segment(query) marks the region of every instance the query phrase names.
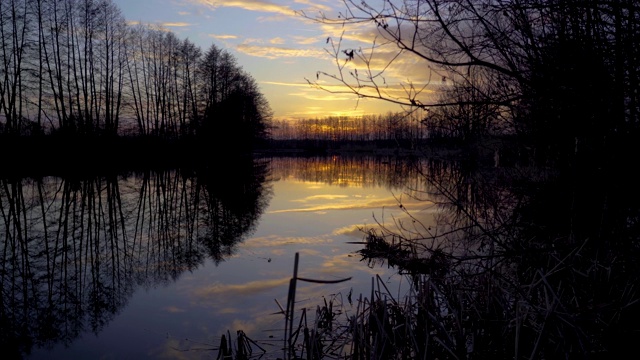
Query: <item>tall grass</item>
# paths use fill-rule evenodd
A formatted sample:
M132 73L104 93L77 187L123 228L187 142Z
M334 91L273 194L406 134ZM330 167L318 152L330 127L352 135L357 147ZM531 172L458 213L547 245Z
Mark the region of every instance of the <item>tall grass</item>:
M425 309L427 305L427 291L419 287L413 287L400 298L389 289L384 280L377 275L371 279L371 288L368 296L361 294L354 300L351 293L346 295L339 293L324 298L315 308L315 313L310 313L306 306L296 310L296 293L299 281L323 284L334 284L350 280L350 278L329 281L298 277L299 255L296 253L293 273L288 292L286 308L276 301L284 321L281 340L269 341L249 339L244 332L238 331L234 342L229 334L222 336L218 352L218 359L284 359L288 360L347 359L359 360L384 359L413 359L426 358L429 343L425 323L432 320ZM438 339L433 346L447 349L446 353L455 354L454 339ZM279 355L276 347L278 342L281 344Z
M368 360L405 359L542 359L551 358L577 359L605 358L620 351L605 344L608 334L617 331L624 336L630 334L617 323L637 330L637 325L627 324L619 315L635 306L635 288L627 288L619 304L583 304L578 292L582 289L568 281L558 281L557 276L562 272L576 273L575 263L583 257L585 243L561 257L547 257L548 265L544 267L521 269L532 274L519 274L511 263L502 258L449 256L435 249L429 257L416 258L416 252L408 249L412 245L397 238L388 242L381 236L369 233L362 254L372 262L380 262L379 256L392 257L395 267L410 278L409 287L403 293L391 291L379 276L372 277L370 293L353 299L350 294L334 294L316 305L314 314L307 306L297 309L296 290L300 281L328 284L349 280L326 281L301 278L298 274L299 258L297 253L289 289L286 308L278 305L285 322L282 339L267 344L274 350L266 350L267 342L251 341L240 331L234 345L227 338L224 346L220 346L219 359L243 359L256 358L293 360L338 359Z

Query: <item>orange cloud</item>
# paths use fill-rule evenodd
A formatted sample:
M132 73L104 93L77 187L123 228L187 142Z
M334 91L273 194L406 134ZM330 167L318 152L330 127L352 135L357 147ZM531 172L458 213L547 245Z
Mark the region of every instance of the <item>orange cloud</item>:
M191 26L194 24L183 22L164 22L166 23L161 23L161 26L170 27L184 27Z
M285 42L285 40L283 38L277 37L270 40L269 39L269 43L278 45L286 43Z
M311 57L316 58L320 56L324 56L326 53L321 49L299 49L279 47L269 46L262 46L243 44L237 46L237 50L248 55L249 55L271 59L285 58L290 57Z
M297 202L306 202L314 200L327 200L344 199L350 197L346 195L336 195L326 194L324 195L315 195L306 197L303 199L292 200L292 201Z
M330 7L320 4L314 2L309 0L294 0L295 3L311 6L310 7L315 10L328 11L332 10Z
M222 40L229 39L236 39L239 37L236 35L232 35L224 34L218 35L214 34L210 34L207 36L214 38Z
M281 14L294 16L295 11L287 6L275 4L267 1L253 0L196 0L197 3L215 8L222 7L229 7L240 8L245 10Z
M214 296L223 295L232 297L241 295L244 296L252 295L273 289L279 287L289 285L290 277L285 278L275 279L268 279L250 282L242 284L227 284L217 283L210 286L196 289L195 294L200 297L208 298Z

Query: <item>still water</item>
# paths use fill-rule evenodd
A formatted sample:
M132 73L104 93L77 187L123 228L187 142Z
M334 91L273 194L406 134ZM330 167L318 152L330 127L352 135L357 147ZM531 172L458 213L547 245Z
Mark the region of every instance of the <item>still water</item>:
M435 208L423 195L418 201L408 194L422 188L423 178L415 170L417 161L388 157L316 157L312 158L275 158L252 160L219 169L188 172L176 170L151 171L112 176L81 176L2 180L0 234L2 288L1 329L3 353L31 359L140 359L144 358L197 359L216 358L221 335L241 330L265 349L269 358L279 357L285 318L280 310L285 305L296 252L300 255L299 277L326 280L351 279L337 284L299 284L296 307L312 309L329 297L343 301L347 313L350 309L346 300L370 293L372 278L379 275L391 289L402 287L403 279L386 267L369 267L356 253L367 229L402 224L407 209L428 224Z

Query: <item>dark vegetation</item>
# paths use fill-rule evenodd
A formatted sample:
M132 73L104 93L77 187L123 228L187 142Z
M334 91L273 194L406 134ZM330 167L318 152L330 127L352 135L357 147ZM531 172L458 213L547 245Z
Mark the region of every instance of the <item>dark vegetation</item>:
M345 0L346 8L340 15L322 14L316 17L301 14L317 22L346 26L368 23L377 30L376 44L369 49L348 47L342 37L327 39L339 70L335 74L318 72L318 79L344 85L344 91L365 98L375 98L403 105L411 110L420 109L426 112L423 120L431 138L456 138L467 144L482 143L487 136L510 135L520 147L514 151L526 152L534 163L568 168L582 163L597 167L619 159L623 163L633 152L638 134L638 57L639 9L635 2L622 0L600 1L579 0L573 1L484 1L417 0L400 2L383 0L380 4ZM390 67L398 56L407 61L415 59L417 73L408 73L405 96L394 94L386 83L384 69L378 64L387 60ZM309 80L310 84L327 92L335 88L323 88L322 83ZM438 89L435 97L426 90Z
M267 180L267 162L249 158L233 160L234 171L220 177L217 168L203 169L161 168L113 173L102 171L77 171L59 176L24 178L16 176L0 178L0 317L0 345L5 359L29 358L33 352L79 341L82 336L101 333L126 307L136 291L169 284L208 261L220 263L235 253L237 245L253 232L271 196Z
M630 0L426 0L365 2L346 0L343 13L305 17L323 23L349 27L368 23L378 36L370 50L349 47L343 37L326 39L337 65L337 73L318 73L316 79L332 81L359 98L374 98L403 105L427 128L423 133L388 132L385 139L363 139L371 131L347 132L347 121L325 119L337 125L325 129L317 119L302 124L297 132L303 147L360 141L398 141L424 139L465 150L461 161L435 161L422 170L428 190L414 192L414 197L434 199L440 211L433 228L409 213L410 222L366 233L361 256L373 266L382 263L394 266L413 281L409 296L399 300L378 281L369 296L356 300L356 315L338 322L344 303L334 299L317 308L316 323L306 322L306 311L285 335L285 358L347 357L357 359L427 358L570 359L620 358L636 352L636 341L640 336L640 297L638 293L640 245L640 198L634 174L639 142L640 50L640 5ZM266 136L270 112L254 81L237 66L229 54L213 47L203 55L194 45L163 31L125 25L116 8L110 2L83 2L74 8L69 1L3 1L0 16L3 43L1 97L3 151L22 156L28 151L18 144L24 138L48 137L49 145L35 156L52 153L53 161L95 148L66 146L81 137L85 142L124 136L169 144L189 143L199 152L214 150L229 136L240 134L232 143L243 149ZM409 73L404 96L388 90L380 60L391 65L399 58L416 60L418 72ZM225 339L223 355L247 358L246 337L240 332L235 353ZM294 307L282 311L288 323L293 325ZM328 91L323 82L309 81L312 86ZM437 97L423 89L437 89Z
M326 39L338 67L335 74L319 72L315 78L343 85L346 93L388 101L427 112L422 120L432 137L460 146L467 154L459 161L433 161L422 171L427 188L414 191L412 197L433 201L439 210L434 225L407 211L406 220L365 232L361 255L371 266L391 265L411 280L409 295L400 299L377 279L368 298L359 297L355 316L339 317L348 306L337 297L317 308L315 323L299 322L299 344L290 346L287 358L418 359L522 359L596 359L623 358L634 352L640 333L640 297L638 293L640 245L640 195L632 168L637 161L640 120L638 116L640 7L637 2L624 0L526 1L461 1L431 0L366 2L345 0L346 10L337 15L304 16L322 23L344 26L370 24L377 29L376 43L369 50L348 47L346 37ZM415 59L428 76L415 75L405 84L406 96L394 96L386 84L380 60L389 59L389 66L399 57ZM309 81L312 86L334 93L336 87L323 87L321 82ZM419 90L438 87L437 98ZM439 79L423 88L417 79Z
M245 152L266 138L271 118L271 111L255 80L239 66L232 54L213 45L204 52L188 40L181 40L167 30L144 25L128 25L117 7L110 0L33 0L23 1L1 1L0 14L0 150L13 161L24 166L71 162L106 161L116 164L126 159L145 159L159 164L166 159L194 157L224 148L237 152ZM172 152L180 155L167 157Z

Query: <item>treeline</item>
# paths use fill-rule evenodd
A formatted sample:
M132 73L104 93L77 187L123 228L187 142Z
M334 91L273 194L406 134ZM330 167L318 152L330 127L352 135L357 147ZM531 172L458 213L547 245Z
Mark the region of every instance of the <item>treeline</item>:
M392 103L427 110L425 121L433 137L448 137L467 143L481 142L484 137L496 134L509 134L539 162L569 166L573 163L596 160L606 165L614 156L624 162L623 155L637 152L637 138L640 133L640 69L639 65L640 7L635 0L552 0L500 1L478 0L468 1L434 0L409 1L400 6L390 1L377 2L345 0L346 9L338 14L303 15L322 24L339 25L357 32L367 23L386 41L371 47L350 43L342 37L327 39L328 51L335 56L337 68L334 73L319 71L311 85L329 91L334 84L348 87L353 94L361 98L383 99ZM416 90L396 98L385 91L387 85L379 69L392 66L397 57L382 65L370 59L383 57L388 51L403 59L419 60L403 87ZM413 86L425 78L429 79L423 88Z
M389 141L413 141L427 138L428 134L427 129L421 122L423 116L421 111L409 113L389 112L385 114L373 115L365 115L356 117L346 116L330 116L323 118L303 119L291 121L285 120L274 121L271 135L274 140L311 140L340 142Z
M0 0L0 135L33 135L60 134L78 136L150 136L166 139L174 139L197 136L213 141L223 136L229 141L245 141L265 137L271 115L270 106L252 76L245 72L230 53L213 45L206 52L187 39L180 40L171 31L146 25L128 25L119 8L110 0Z

